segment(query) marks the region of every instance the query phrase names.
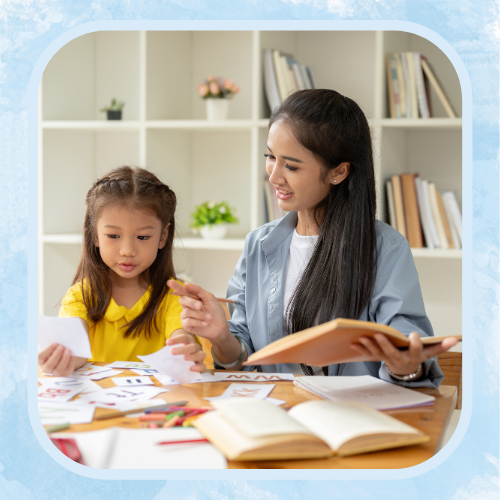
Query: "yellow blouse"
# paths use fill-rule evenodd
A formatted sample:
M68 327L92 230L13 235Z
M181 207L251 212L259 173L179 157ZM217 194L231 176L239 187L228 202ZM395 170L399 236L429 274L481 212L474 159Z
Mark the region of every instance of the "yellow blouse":
M161 332L154 334L149 340L142 336L124 338L124 331L122 327L140 314L150 295L150 287L132 308L128 309L124 306L118 306L112 298L103 318L97 323L93 323L88 317L88 313L83 301L80 282L70 288L64 297L59 312L59 317L79 317L85 320L89 326L89 337L92 354L91 361L102 362L127 361L141 361L136 355L150 354L159 350L165 346L165 342L175 330L182 328L180 316L182 309L177 296L167 294L160 305L157 315L157 324Z

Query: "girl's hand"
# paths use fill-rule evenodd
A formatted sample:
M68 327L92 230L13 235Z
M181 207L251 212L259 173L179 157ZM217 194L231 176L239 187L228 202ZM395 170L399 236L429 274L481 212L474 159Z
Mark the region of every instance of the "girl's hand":
M177 355L184 355L184 359L188 361L192 361L196 364L190 367L190 371L202 372L206 369L206 365L203 362L206 356L201 347L196 341L194 335L182 329L174 331L165 344L170 346L172 345L181 344L183 345L171 350L172 354Z
M410 343L408 350L398 350L383 334L375 333L374 338L362 337L359 340L360 344L351 344L351 347L363 355L369 356L376 361L384 361L393 374L401 376L411 374L416 372L420 364L424 362L428 359L448 350L459 342L454 338L446 338L440 343L424 347L418 333L414 332L408 336Z
M55 343L45 349L38 354L38 362L44 373L62 377L66 377L73 373L76 369L81 367L87 362L86 358L71 356L71 350L66 348L63 346Z
M213 294L209 293L199 286L191 283L186 283L184 286L173 280L169 280L167 284L172 290L176 294L180 295L179 302L182 306L183 310L180 316L183 329L194 334L208 339L212 341L216 341L222 337L230 335L225 313L222 307ZM194 299L185 295L188 294L196 295L200 300Z

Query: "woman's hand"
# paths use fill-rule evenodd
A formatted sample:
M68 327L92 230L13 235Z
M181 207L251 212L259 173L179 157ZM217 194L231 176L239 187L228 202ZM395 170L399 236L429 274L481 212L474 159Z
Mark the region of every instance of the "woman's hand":
M192 361L196 364L190 367L190 371L202 372L206 369L206 365L203 362L206 356L201 347L197 342L193 334L182 329L174 331L165 344L169 346L180 344L183 344L171 351L173 355L184 355L184 359L188 361Z
M360 344L351 344L352 348L375 361L383 361L393 374L402 376L414 373L418 370L420 364L424 362L428 359L448 350L459 342L454 338L446 338L440 343L424 347L418 333L412 332L408 338L410 342L408 350L398 350L383 334L375 333L374 338L362 337L359 340Z
M216 341L229 334L229 330L224 310L217 300L214 295L208 292L199 286L191 283L187 283L183 286L174 280L169 280L166 285L171 288L174 293L181 296L179 300L183 310L181 314L181 323L184 330L212 341ZM186 296L186 294L191 294L199 297L199 300Z
M81 367L87 362L86 358L71 356L71 350L64 347L64 346L54 343L42 351L38 355L38 362L44 373L62 377L66 377L73 373L76 369Z

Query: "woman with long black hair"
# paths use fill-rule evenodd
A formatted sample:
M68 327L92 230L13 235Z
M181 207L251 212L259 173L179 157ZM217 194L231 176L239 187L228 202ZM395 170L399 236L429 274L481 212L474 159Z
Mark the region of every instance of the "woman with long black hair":
M376 219L375 178L370 129L364 113L354 101L332 90L318 89L298 91L291 95L275 110L270 118L265 167L281 208L289 213L282 219L266 224L247 235L244 249L228 286L227 297L238 301L230 321L226 321L224 313L214 296L196 285L188 283L184 288L173 280L168 283L178 294L189 292L202 300L180 297L182 328L211 341L216 365L238 370L250 354L282 337L337 318L356 319L390 325L409 337L411 347L403 352L394 348L381 333L373 339L363 338L353 348L375 361L316 367L288 364L261 366L262 370L269 372L287 372L321 375L370 375L411 387L437 387L444 377L434 357L457 343L451 338L433 346L423 347L419 337L433 335L432 325L426 315L417 274L407 240L391 227Z

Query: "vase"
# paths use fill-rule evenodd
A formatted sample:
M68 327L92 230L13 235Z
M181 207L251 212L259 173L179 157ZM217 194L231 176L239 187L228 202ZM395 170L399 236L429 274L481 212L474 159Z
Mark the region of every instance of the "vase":
M200 229L201 236L206 239L221 239L225 237L227 230L226 224L216 224L211 226L210 225L206 225L201 228Z
M204 101L206 102L207 118L210 121L226 120L228 116L229 106L229 99L223 98L209 98Z
M107 113L107 119L110 120L121 120L122 118L122 111L120 110L108 110Z

